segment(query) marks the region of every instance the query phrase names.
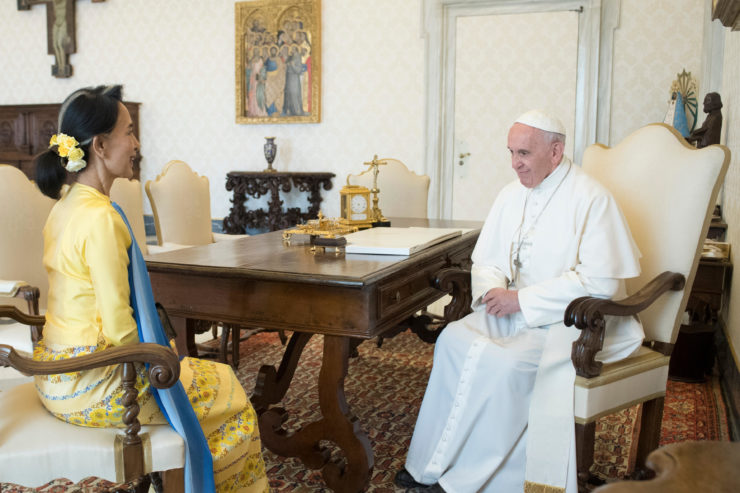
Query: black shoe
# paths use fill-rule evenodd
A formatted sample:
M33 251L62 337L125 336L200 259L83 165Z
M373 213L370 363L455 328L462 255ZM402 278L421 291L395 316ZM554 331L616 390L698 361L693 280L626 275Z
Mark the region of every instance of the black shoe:
M424 488L430 486L430 485L423 484L416 481L407 470L404 466L395 476L394 481L396 486L403 488Z

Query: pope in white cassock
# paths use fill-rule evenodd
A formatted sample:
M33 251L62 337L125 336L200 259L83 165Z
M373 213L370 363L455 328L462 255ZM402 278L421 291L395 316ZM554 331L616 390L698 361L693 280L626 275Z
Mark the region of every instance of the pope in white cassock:
M563 155L565 131L560 120L539 111L529 111L516 120L508 134L508 146L517 180L506 186L496 198L472 254L472 314L445 327L436 344L433 368L409 449L405 468L395 476L398 486L452 493L577 492L573 403L575 371L570 359L571 346L580 331L563 323L565 309L572 300L585 295L619 299L625 296L624 279L638 276L640 255L621 211L609 192ZM640 321L629 317L608 318L604 346L597 359L608 363L626 357L638 349L644 335Z

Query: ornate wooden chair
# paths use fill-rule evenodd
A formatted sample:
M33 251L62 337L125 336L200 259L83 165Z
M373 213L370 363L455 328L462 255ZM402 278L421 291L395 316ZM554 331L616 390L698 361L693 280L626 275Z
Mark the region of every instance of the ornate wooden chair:
M168 245L191 246L204 245L224 240L232 240L249 235L231 235L212 232L209 180L207 176L200 176L183 161L173 160L166 164L161 174L153 181L147 181L145 187L153 212L158 243L160 247L167 248ZM230 324L222 324L221 344L216 352L223 363L228 361L228 342L231 335L231 363L234 368L238 368L239 350L239 341L262 330L242 327L236 328ZM217 337L217 326L208 321L198 321L196 332L202 333L211 329L213 336ZM207 352L214 352L208 347L200 344L199 348Z
M628 297L619 301L587 297L573 300L566 309L564 320L567 325L574 325L582 331L572 350L572 358L576 371L574 402L579 490L587 491L586 483L592 480L589 470L593 462L595 423L598 418L641 403L641 425L637 451L635 475L640 478L645 472L645 457L658 446L671 350L676 340L719 190L731 156L727 148L716 145L699 150L690 147L673 128L662 124L652 124L637 130L612 149L596 143L585 150L582 168L611 191L622 209L641 254L641 276L626 281ZM595 358L604 341L604 316L639 316L643 323L646 336L643 346L633 357L605 366ZM469 273L451 270L441 273L437 281L448 286L469 281Z
M153 212L158 244L170 243L189 246L205 245L218 241L235 239L247 235L226 235L212 232L209 180L207 176L200 176L183 161L173 160L166 164L161 174L153 181L147 181L145 187Z
M40 314L45 310L48 287L47 275L42 263L43 249L42 231L47 217L55 201L43 195L33 182L28 179L24 173L14 166L0 165L0 238L0 303L12 305L31 314ZM32 341L38 338L37 328L29 331L29 327L9 320L0 320L0 344L11 344L26 355L32 353ZM0 368L0 391L31 379L10 368Z
M388 163L379 167L379 171L377 179L379 192L379 206L386 218L399 217L421 218L426 219L428 215L428 194L430 183L430 177L426 175L419 175L408 169L404 163L399 160L391 158L384 158L379 160ZM419 323L441 323L441 316L435 312L442 309L449 301L449 297L445 297L420 312ZM372 190L374 177L372 172L369 168L356 175L350 174L347 178L347 183L354 185L360 185ZM377 338L377 346L381 347L385 338L393 337L406 328L407 323L402 323L396 328Z
M153 254L165 251L169 251L188 247L191 245L182 245L166 242L160 245L148 245L147 242L144 220L143 199L143 195L141 183L137 180L133 179L117 178L112 185L110 192L110 198L122 208L130 224L137 242L141 250L143 255Z
M172 349L154 344L141 343L113 348L90 355L50 362L39 362L23 355L7 344L0 344L0 366L8 366L27 375L59 374L119 364L123 364L123 403L126 408L123 419L126 429L91 428L81 427L66 423L52 416L45 408L37 396L34 383L24 383L0 392L0 482L36 486L58 478L65 478L76 481L92 476L108 480L114 483L127 483L138 492L147 492L152 480L157 491L178 492L183 491L184 441L169 425L139 425L134 363L149 363L149 376L152 384L158 388L170 387L178 381L180 369L179 359ZM13 306L1 305L0 317L9 317L26 325L43 326L45 317L26 315Z
M378 179L379 201L379 206L386 217L400 217L423 218L428 218L427 205L430 178L426 175L419 175L408 169L400 160L389 158L384 158L387 164L379 167ZM356 175L350 174L347 179L349 184L364 186L371 190L373 186L373 175L370 168Z
M598 418L641 403L641 424L636 461L636 477L644 474L646 456L658 447L671 350L676 340L717 198L730 158L729 150L719 145L699 150L690 147L674 129L661 123L640 128L612 149L596 144L585 151L582 168L611 191L620 205L641 253L641 276L627 280L628 298L620 301L586 298L575 299L566 310L565 323L581 329L581 337L573 344L572 358L577 374L574 399L579 483L583 484L590 478L589 469L593 461L595 422ZM603 343L604 317L609 315L640 316L646 335L644 345L636 355L619 362L603 366L595 357Z

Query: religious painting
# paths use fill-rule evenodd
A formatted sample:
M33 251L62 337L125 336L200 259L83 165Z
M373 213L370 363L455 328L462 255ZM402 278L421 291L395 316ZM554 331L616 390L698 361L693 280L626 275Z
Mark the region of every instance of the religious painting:
M259 0L235 3L236 61L236 122L252 124L279 123L314 123L320 121L321 29L321 0Z

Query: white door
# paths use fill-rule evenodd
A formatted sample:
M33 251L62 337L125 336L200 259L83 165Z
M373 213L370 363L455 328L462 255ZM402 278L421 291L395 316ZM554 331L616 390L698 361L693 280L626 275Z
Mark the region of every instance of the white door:
M579 13L571 11L459 16L456 20L454 99L454 129L453 146L453 155L452 190L452 219L484 220L498 192L505 184L515 179L507 146L507 136L510 125L522 113L530 109L539 108L557 115L566 127L566 155L573 157L577 82Z

